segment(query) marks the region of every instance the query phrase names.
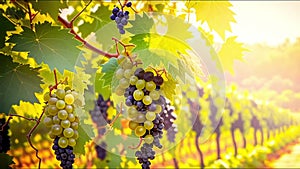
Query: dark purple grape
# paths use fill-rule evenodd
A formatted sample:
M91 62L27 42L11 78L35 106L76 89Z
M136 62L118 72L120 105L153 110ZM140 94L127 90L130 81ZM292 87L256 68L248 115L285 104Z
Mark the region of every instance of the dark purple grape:
M126 5L126 7L131 7L132 6L132 2L128 2Z
M119 11L119 9L120 8L117 7L113 8L112 13L115 15L117 15Z
M116 17L113 13L110 17L111 20L115 20Z
M73 152L73 147L69 146L68 146L65 148L63 148L59 147L58 143L59 137L56 137L54 140L54 145L52 147L55 153L56 157L57 160L61 161L61 162L60 166L64 169L70 169L74 168L71 166L73 165L75 156Z
M151 72L145 72L144 75L144 80L147 82L152 81L154 77L154 74Z
M162 85L164 80L163 79L161 76L156 76L153 78L153 82L158 86L161 86Z
M126 16L130 15L129 14L129 11L125 11L124 14Z
M144 73L145 73L144 69L140 68L137 68L134 74L134 75L140 79L143 79L144 77Z

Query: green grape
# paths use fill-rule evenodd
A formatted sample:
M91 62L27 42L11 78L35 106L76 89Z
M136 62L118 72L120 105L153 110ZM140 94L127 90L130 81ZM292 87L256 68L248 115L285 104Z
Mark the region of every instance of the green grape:
M138 114L138 112L134 107L130 107L128 110L128 117L132 119L136 118Z
M139 113L135 119L133 121L137 122L138 123L142 123L146 121L145 115L140 113Z
M70 122L74 122L75 120L75 115L71 113L69 114L68 115L68 119Z
M66 110L62 110L58 111L58 118L62 120L66 120L68 118L68 114Z
M149 105L153 102L152 101L151 97L146 95L145 97L144 95L143 102L145 105Z
M65 90L67 95L68 92L71 92L71 88L68 86L66 86L64 90Z
M45 117L44 119L44 123L46 127L51 127L53 125L52 118L49 117Z
M74 100L78 99L79 95L76 91L72 91L71 94L73 95L74 99Z
M62 120L61 123L60 123L63 128L69 128L71 124L69 120Z
M46 106L44 109L45 115L48 116L52 116L49 114L48 107L50 106Z
M131 85L136 85L137 80L138 82L138 77L134 76L131 76L129 80Z
M129 80L125 78L122 78L119 82L120 87L124 89L126 89L129 85Z
M56 124L52 126L51 131L54 135L60 135L61 134L63 129L62 128L60 125Z
M62 100L58 100L56 103L56 107L59 109L64 109L65 107L65 102Z
M146 114L146 119L150 121L153 121L156 117L156 113L154 112L148 111Z
M56 135L55 135L50 131L49 130L48 134L51 139L55 139L56 137Z
M158 105L157 103L155 113L159 114L162 110L162 109L161 105Z
M66 104L73 104L74 100L74 96L72 94L69 94L65 95L65 96L64 100Z
M139 127L139 123L133 121L129 121L129 127L131 130L135 130L138 125Z
M140 79L140 80L137 81L135 85L137 86L135 87L139 90L142 90L145 86L145 80Z
M150 91L150 92L156 89L156 84L152 81L148 82L146 82L146 87L145 85L146 90Z
M141 90L135 90L133 94L134 99L137 101L142 100L144 96L144 92Z
M56 97L52 97L48 100L48 104L51 105L55 105L58 100Z
M72 113L73 111L73 106L71 105L67 105L66 104L65 109L68 113Z
M49 105L48 109L48 113L53 116L55 116L56 115L58 111L57 107L53 105Z
M125 90L121 87L119 86L121 85L118 85L115 90L115 93L119 96L123 96L125 92Z
M125 62L127 63L123 63L122 67L124 68L122 69L131 69L133 66L131 62Z
M144 139L145 143L151 144L152 142L153 144L154 139L152 135L148 134L150 135L146 135Z
M158 100L160 97L160 92L156 90L152 91L151 91L149 95L152 99L153 100Z
M50 98L50 94L51 93L47 92L43 95L45 96L43 97L45 102L48 102Z
M69 138L68 141L68 145L74 147L76 144L76 140L73 138Z
M139 137L143 136L146 132L146 129L142 126L137 126L135 130L135 135Z
M56 94L55 92L56 96L60 99L63 99L65 96L65 90L61 89L57 89Z
M122 79L123 78L123 74L124 70L121 68L120 68L116 71L115 75L118 80Z
M132 69L126 69L124 72L124 77L128 79L130 79L130 78L132 75Z
M60 137L58 141L58 143L59 147L64 148L66 148L68 145L68 139L64 137Z
M74 130L71 128L65 128L63 132L64 137L69 138L71 138L74 134Z
M73 122L72 121L71 126L74 130L77 130L79 126L78 122Z
M60 120L57 115L55 116L53 116L52 120L54 124L60 124Z
M148 120L147 119L144 123L144 127L148 130L151 130L154 126L153 122Z
M79 138L79 135L77 130L74 130L74 136L73 134L72 138L77 139Z

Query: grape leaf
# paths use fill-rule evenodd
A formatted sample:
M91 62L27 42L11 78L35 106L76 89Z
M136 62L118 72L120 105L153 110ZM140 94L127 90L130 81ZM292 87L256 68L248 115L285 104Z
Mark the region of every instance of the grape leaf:
M8 114L10 109L13 104L18 104L20 99L21 100L33 102L36 102L37 100L34 94L36 92L41 92L40 83L42 82L38 72L40 68L30 68L29 65L23 65L13 62L11 57L0 54L0 89L1 87L0 95L1 99L0 102L1 107L0 108L0 112L4 112L4 113Z
M22 26L23 32L20 34L16 34L12 35L8 42L15 43L15 45L13 48L14 51L18 51L29 52L29 56L33 57L39 64L43 62L49 65L50 69L57 68L61 73L65 69L73 71L80 51L76 46L80 44L80 42L76 41L70 33L68 33L69 29L62 29L58 26L51 26L51 24L47 22L35 25L35 32L29 28Z
M102 75L104 74L96 73L95 82L95 92L99 93L100 94L105 98L103 99L107 99L109 98L111 94L111 91L110 82L108 86L105 82L106 80L104 76Z
M33 7L35 11L39 11L42 14L47 14L47 13L55 20L57 20L59 12L59 9L68 8L67 2L63 0L58 1L42 0L37 1L35 0L31 0L28 2L31 2L32 6Z
M11 17L17 19L21 19L25 18L26 14L23 10L17 7L8 7L5 12L5 14L9 17Z
M101 78L101 79L105 79L104 83L104 87L106 86L110 86L112 81L112 79L114 75L114 74L118 67L118 63L116 58L111 58L108 62L102 65L102 73L104 73L104 74Z
M167 37L168 35L172 37L182 41L186 40L190 38L193 38L192 32L188 31L188 30L191 26L191 24L183 22L185 21L177 17L173 16L168 16L166 17L168 28L166 33Z
M107 159L109 160L108 165L109 168L121 168L121 162L122 164L121 156L114 153L108 152L107 153L109 158Z
M154 24L154 22L152 18L150 17L145 13L141 16L138 14L135 15L135 20L131 21L130 19L129 22L132 26L133 27L127 28L126 29L127 31L131 33L136 35L140 34L149 33Z
M111 10L108 9L108 6L101 5L97 10L96 12L92 12L90 15L86 15L89 17L94 19L93 20L92 23L88 22L87 22L77 27L79 28L79 32L81 32L83 38L87 37L91 32L95 32L102 27L112 21L109 16L111 15Z
M167 75L167 79L168 80L164 81L164 84L162 88L162 92L163 90L166 97L167 98L170 100L173 100L173 95L177 94L176 93L175 91L176 87L176 82L174 78L168 74Z
M219 57L221 62L224 69L229 71L232 74L234 74L233 63L234 65L234 60L238 59L239 60L243 60L243 52L248 51L247 49L243 47L243 43L240 43L236 41L237 36L233 36L226 39L225 43L223 44L218 54Z
M2 13L0 13L0 22L2 26L0 28L0 48L3 48L5 45L6 32L9 31L15 30L15 25L11 22L5 17L4 17Z
M11 156L5 153L0 153L0 160L1 158L0 162L0 166L3 168L11 168L10 165L15 164L13 161L13 156Z
M215 30L220 36L221 38L225 39L225 31L231 31L231 27L230 23L232 22L235 23L236 21L234 17L234 12L229 8L233 5L228 1L200 1L198 2L187 2L188 7L193 7L198 10L196 10L196 14L197 20L201 20L202 23L207 22L207 23L211 30Z
M85 154L85 144L90 141L92 137L94 137L93 129L92 125L84 124L83 119L80 123L78 130L79 138L77 140L76 146L74 148L74 153L77 154Z

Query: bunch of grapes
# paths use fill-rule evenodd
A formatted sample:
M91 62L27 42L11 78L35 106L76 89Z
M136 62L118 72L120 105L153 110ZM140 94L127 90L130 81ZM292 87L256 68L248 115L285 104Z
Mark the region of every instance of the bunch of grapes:
M73 148L72 146L68 146L64 148L61 148L59 145L59 137L56 137L54 140L54 146L53 144L52 148L55 152L56 158L57 160L61 161L61 162L60 166L64 169L72 169L72 165L74 162L74 160L75 156L73 152Z
M118 30L119 28L119 33L121 34L125 34L124 25L125 27L128 23L129 15L129 11L123 11L123 7L121 10L117 7L114 7L112 11L112 15L110 17L111 20L115 20L115 21L117 25ZM126 7L131 7L132 5L132 3L131 2L127 2L126 5Z
M110 123L110 120L108 120L108 115L107 111L110 106L113 106L113 102L110 101L110 99L106 100L105 101L103 97L100 93L97 100L95 103L95 105L94 110L92 110L89 112L92 118L92 120L96 125L98 130L98 136L103 136L106 131L105 127L104 129L103 126L104 126L108 123ZM96 143L95 148L97 153L97 157L102 160L105 159L106 155L106 143L102 141L100 145L97 145Z
M167 132L167 136L169 141L171 142L175 142L175 136L178 131L177 126L174 122L175 121L177 117L175 113L174 114L175 109L174 106L171 106L170 100L166 99L165 104L163 106L163 110L161 114L161 116L164 120L164 128Z
M51 129L49 133L50 138L54 139L54 143L53 150L57 151L60 153L67 152L68 156L74 152L69 153L76 144L76 140L78 139L79 135L78 136L79 119L74 113L74 108L75 108L74 104L75 98L78 94L74 91L71 91L69 87L64 88L66 89L58 89L53 93L51 94L48 92L44 95L44 99L47 103L45 110L46 117L44 119L44 124ZM69 164L71 161L73 165L74 160L69 160L68 165L64 162L63 157L56 157L61 160L61 167L65 168L69 168Z
M10 137L8 135L9 126L7 124L3 129L2 131L2 126L4 125L6 121L4 117L0 119L0 153L6 153L9 149L10 151Z

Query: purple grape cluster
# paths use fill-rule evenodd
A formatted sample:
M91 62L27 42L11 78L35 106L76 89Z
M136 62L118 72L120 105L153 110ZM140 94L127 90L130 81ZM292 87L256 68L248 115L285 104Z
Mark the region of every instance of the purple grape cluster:
M175 136L178 131L177 126L174 122L176 120L177 116L174 111L176 111L175 110L174 106L171 106L171 104L169 100L166 100L166 102L163 107L163 111L161 112L161 116L164 120L164 128L167 132L167 136L169 141L171 142L175 142Z
M3 131L1 131L2 127L5 123L6 122L5 118L1 118L0 121L0 153L6 153L9 149L10 151L10 137L8 135L9 126L7 124L3 129Z
M100 144L101 145L96 145L95 147L97 155L98 158L102 160L104 160L106 157L107 153L106 149L107 145L103 140Z
M119 33L121 34L125 34L124 25L125 27L128 23L129 15L129 11L124 11L119 9L119 7L114 7L112 11L112 16L111 14L110 19L115 21L117 25L118 30L119 28ZM131 1L130 3L129 1L126 5L126 7L131 7L132 5Z
M153 149L153 144L144 143L142 147L141 146L141 150L137 151L136 151L135 155L137 158L139 162L142 166L142 169L150 169L151 161L150 163L149 159L152 160L155 158L155 151Z
M75 154L73 152L73 148L72 146L68 146L65 148L61 148L58 144L59 137L56 137L54 140L54 146L53 144L52 148L55 152L56 158L57 160L61 161L61 162L60 166L64 169L70 169L74 168L72 166L74 162Z

